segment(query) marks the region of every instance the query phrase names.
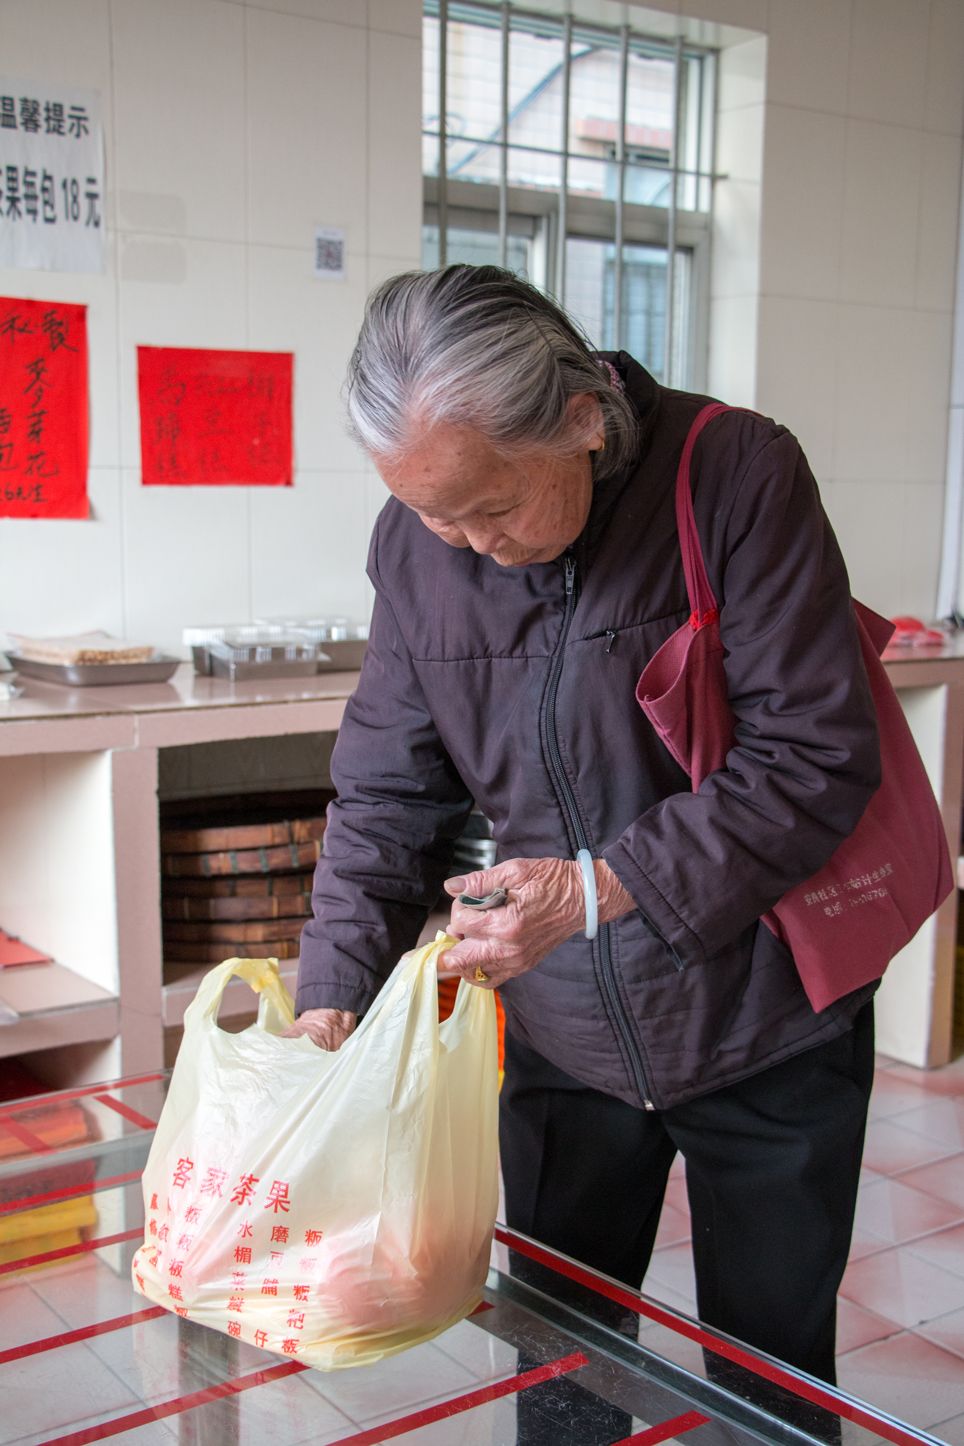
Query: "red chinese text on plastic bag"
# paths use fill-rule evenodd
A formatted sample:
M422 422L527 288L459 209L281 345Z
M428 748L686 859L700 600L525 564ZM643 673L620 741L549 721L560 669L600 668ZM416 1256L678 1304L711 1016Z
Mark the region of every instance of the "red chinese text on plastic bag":
M479 1302L488 1267L498 1196L497 1135L498 1083L494 1000L491 993L462 985L451 1017L438 1024L435 958L455 941L440 935L435 943L403 957L354 1034L334 1054L319 1050L308 1038L281 1038L294 1013L274 960L229 960L208 973L185 1017L185 1034L144 1174L145 1240L131 1266L136 1289L160 1305L251 1343L322 1369L367 1364L432 1337L467 1315ZM262 993L258 1023L235 1035L218 1028L217 1011L226 983L238 973Z

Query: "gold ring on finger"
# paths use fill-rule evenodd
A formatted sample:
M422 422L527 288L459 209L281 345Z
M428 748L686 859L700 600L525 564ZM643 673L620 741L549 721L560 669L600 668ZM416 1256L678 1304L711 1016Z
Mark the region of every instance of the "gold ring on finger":
M480 966L476 966L474 974L474 981L480 983L488 981L488 976Z

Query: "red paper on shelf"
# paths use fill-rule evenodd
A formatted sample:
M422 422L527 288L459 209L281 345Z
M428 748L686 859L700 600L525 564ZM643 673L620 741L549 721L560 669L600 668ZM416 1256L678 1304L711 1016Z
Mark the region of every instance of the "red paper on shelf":
M10 936L0 929L0 968L33 963L46 963L51 962L51 956L37 950L26 944L15 936Z
M181 348L138 347L138 381L143 485L292 485L292 354Z
M88 518L89 512L87 489L88 451L88 373L85 305L0 297L0 517L47 518Z

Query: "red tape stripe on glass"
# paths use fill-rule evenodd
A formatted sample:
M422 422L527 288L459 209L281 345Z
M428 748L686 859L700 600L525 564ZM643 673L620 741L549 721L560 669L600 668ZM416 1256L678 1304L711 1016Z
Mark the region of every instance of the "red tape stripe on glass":
M190 1410L216 1400L231 1396L305 1370L308 1367L297 1361L288 1361L198 1391L86 1428L49 1439L39 1446L80 1446L126 1432L160 1419Z
M163 1307L154 1306L134 1313L120 1316L67 1332L42 1338L0 1351L0 1365L129 1327L168 1313Z
M43 1252L22 1257L0 1264L0 1276L39 1265L89 1252L115 1244L143 1238L143 1227L104 1237L84 1241Z
M114 1091L163 1080L165 1076L159 1072L146 1075L122 1078L114 1081L107 1081L86 1087L80 1087L68 1090L46 1093L17 1101L13 1109L8 1108L0 1111L0 1120L4 1120L21 1111L35 1109L40 1105L46 1105L52 1102L79 1098L100 1094L107 1090Z
M493 1384L423 1409L405 1416L336 1440L329 1446L373 1446L414 1430L457 1415L506 1396L520 1392L589 1364L586 1356L578 1352L561 1359Z
M751 1354L748 1350L720 1338L684 1318L645 1300L639 1293L599 1275L585 1267L501 1226L496 1226L495 1236L502 1244L530 1258L643 1316L665 1325L676 1333L725 1358L797 1396L869 1429L898 1446L918 1446L929 1439L915 1434L899 1425L854 1404L816 1383L795 1375L788 1369Z
M401 1418L332 1442L329 1446L371 1446L430 1423L456 1415L492 1400L523 1390L587 1364L587 1358L579 1352L557 1361ZM204 1405L307 1369L301 1362L289 1361L139 1411L126 1414L109 1421L47 1440L39 1446L83 1446Z
M655 1446L676 1436L681 1435L707 1422L709 1418L694 1411L676 1417L659 1424L640 1431L613 1444L613 1446Z
M143 1115L120 1101L115 1100L109 1094L99 1094L95 1096L97 1102L107 1106L132 1123L145 1130L152 1130L156 1128L157 1122Z
M0 1214L17 1212L39 1205L81 1194L91 1194L142 1179L141 1170L113 1177L98 1178L59 1189L0 1203Z
M12 1116L0 1116L0 1129L6 1130L28 1149L35 1153L46 1153L50 1151L51 1147L48 1143L11 1115Z

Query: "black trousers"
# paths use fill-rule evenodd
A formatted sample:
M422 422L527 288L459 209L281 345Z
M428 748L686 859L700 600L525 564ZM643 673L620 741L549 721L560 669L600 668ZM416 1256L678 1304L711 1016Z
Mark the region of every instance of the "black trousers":
M834 1382L836 1295L849 1253L868 1102L873 1079L873 1006L867 1004L846 1034L732 1085L661 1112L646 1112L580 1084L508 1034L499 1126L508 1225L638 1289L650 1260L669 1169L678 1150L685 1158L700 1320L829 1382ZM560 1282L552 1292L571 1295Z

